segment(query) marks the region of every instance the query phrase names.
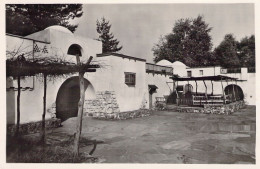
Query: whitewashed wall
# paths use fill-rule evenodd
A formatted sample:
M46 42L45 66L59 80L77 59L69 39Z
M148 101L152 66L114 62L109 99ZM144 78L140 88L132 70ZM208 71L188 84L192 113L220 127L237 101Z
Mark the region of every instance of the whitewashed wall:
M165 75L167 76L160 74L146 73L146 84L149 85L156 85L158 88L155 93L152 94L152 105L154 106L156 99L154 98L158 97L162 97L170 95L170 94L173 90L173 81L171 80L169 75ZM148 98L148 102L149 104L149 100ZM167 83L168 82L170 83Z

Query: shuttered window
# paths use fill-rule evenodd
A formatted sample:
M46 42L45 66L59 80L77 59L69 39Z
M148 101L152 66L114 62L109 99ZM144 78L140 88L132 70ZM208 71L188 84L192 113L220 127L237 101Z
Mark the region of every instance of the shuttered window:
M136 74L134 73L129 72L125 72L125 84L130 85L135 85L136 81Z

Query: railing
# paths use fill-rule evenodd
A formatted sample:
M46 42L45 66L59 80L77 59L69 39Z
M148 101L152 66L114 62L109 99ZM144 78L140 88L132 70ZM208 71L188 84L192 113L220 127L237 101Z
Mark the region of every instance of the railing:
M232 99L232 94L228 94L230 95L224 95L224 97L221 95L208 95L207 97L202 95L194 95L190 98L178 98L176 99L177 105L181 105L196 106L202 106L206 104L216 105L221 105L230 103L235 100Z
M176 102L177 102L177 105L185 105L192 106L193 104L192 98L178 98Z
M156 65L154 64L146 63L146 72L149 73L153 73L157 74L155 73L159 74L172 75L173 73L173 68L165 66Z

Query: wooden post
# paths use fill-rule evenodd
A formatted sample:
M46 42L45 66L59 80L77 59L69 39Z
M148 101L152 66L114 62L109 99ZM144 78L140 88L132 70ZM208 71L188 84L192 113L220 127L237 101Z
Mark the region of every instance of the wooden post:
M19 136L20 121L20 95L21 91L20 82L20 76L17 77L18 88L17 103L17 118L16 127L15 136Z
M85 66L84 70L79 70L79 76L80 94L80 99L78 103L78 110L76 132L74 142L74 150L73 159L75 160L76 156L77 158L79 154L79 142L82 128L82 124L83 110L85 97L84 80L84 74L87 69L87 67L90 63L93 58L92 56L91 56ZM77 65L79 66L81 65L79 55L76 55Z
M222 79L221 77L221 82L222 90L224 105L225 103L225 97L223 85Z
M207 93L207 86L204 80L203 81L205 88L205 92L206 102L208 100Z
M189 88L190 84L189 86L189 81L187 81L188 83L188 91L189 93Z
M175 89L177 97L176 103L178 107L179 106L180 100L179 95L177 89L178 85L178 81L176 81L176 91Z
M236 95L236 100L237 100L241 99L239 98L239 94L237 85L237 81L235 81L236 83L236 89L235 87L236 91L237 94Z
M227 87L227 93L228 91L227 98L229 98L230 94L230 92ZM229 85L228 80L227 78L226 80L227 86L226 87Z
M197 94L197 81L195 79L196 87L196 96Z
M211 80L212 87L212 91L211 95L213 96L213 92L214 94L213 90L214 91L213 85L213 81Z
M43 103L43 107L42 122L41 137L41 143L44 144L45 142L45 123L46 107L46 100L47 84L47 76L48 75L44 74L44 90Z
M233 101L236 101L236 96L234 87L234 83L232 86L233 86Z

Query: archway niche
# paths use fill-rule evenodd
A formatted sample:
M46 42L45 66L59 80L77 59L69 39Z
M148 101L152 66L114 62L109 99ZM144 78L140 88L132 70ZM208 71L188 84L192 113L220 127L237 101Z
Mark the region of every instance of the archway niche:
M231 85L226 86L224 90L226 96L227 95L232 95L232 100L242 100L244 99L244 95L243 91L240 86L233 84L229 84Z
M68 79L63 83L59 89L56 99L56 117L61 119L61 121L64 121L71 117L76 117L78 112L78 103L80 98L80 94L79 77L77 76L75 76ZM94 99L95 97L95 91L93 85L86 79L84 79L85 99Z

